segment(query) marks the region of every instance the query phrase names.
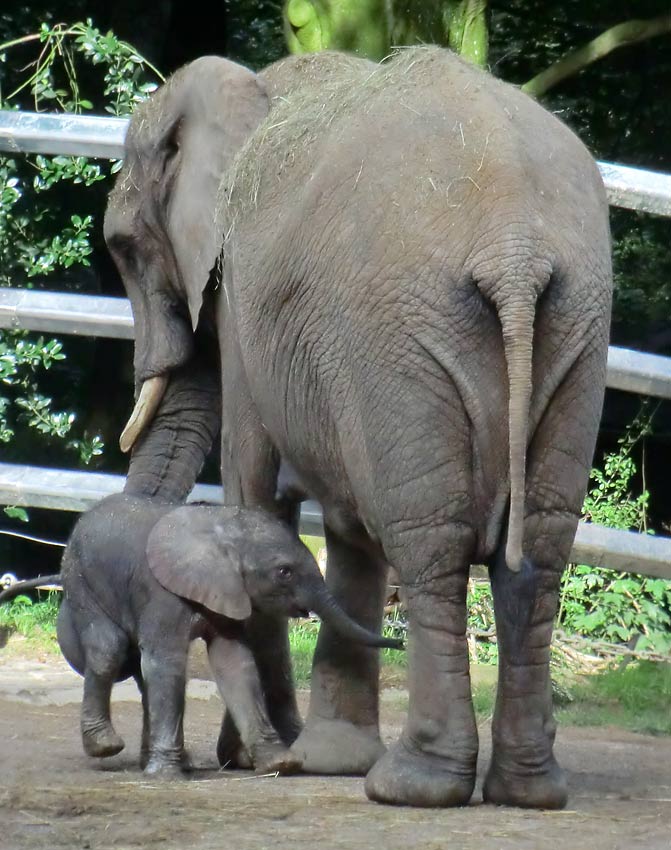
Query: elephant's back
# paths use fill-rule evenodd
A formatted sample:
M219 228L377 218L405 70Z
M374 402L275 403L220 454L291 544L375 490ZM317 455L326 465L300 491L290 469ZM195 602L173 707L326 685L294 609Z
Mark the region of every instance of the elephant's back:
M70 537L63 559L62 574L66 595L74 606L99 608L117 624L125 626L124 620L131 608L134 584L145 582L148 575L145 552L149 534L159 518L175 507L161 501L121 493L108 497L79 518Z
M333 51L283 59L261 72L271 100L271 112L249 141L234 165L234 178L224 182L234 186L229 202L242 208L258 198L265 179L289 185L308 176L313 181L320 164L328 165L334 182L351 168L347 150L353 149L358 163L387 161L389 170L394 170L397 183L412 194L402 163L420 166L417 180L470 178L481 187L497 168L514 171L528 179L554 181L562 171L564 177L574 171L583 189L600 185L599 174L586 148L565 124L520 90L465 61L447 49L431 46L404 49L388 61L380 64ZM443 163L442 169L430 161L421 170L421 160L433 148Z

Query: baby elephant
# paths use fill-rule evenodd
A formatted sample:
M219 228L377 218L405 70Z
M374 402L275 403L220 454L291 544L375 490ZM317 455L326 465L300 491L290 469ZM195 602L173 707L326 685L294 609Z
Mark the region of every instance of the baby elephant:
M189 642L198 636L206 640L213 675L256 771L290 773L300 769L300 760L284 745L270 722L257 668L245 638L245 622L254 610L267 614L304 617L311 609L348 638L371 646L400 648L400 643L371 633L350 619L329 594L313 557L286 525L262 511L206 505L177 506L122 493L108 498L78 519L63 558L61 578L65 593L58 618L58 639L63 654L73 668L85 677L80 724L84 749L90 756L107 757L122 751L124 744L111 723L110 699L113 683L133 675L140 689L143 703L142 764L146 774L177 773L185 766L183 719ZM12 587L12 596L27 585Z

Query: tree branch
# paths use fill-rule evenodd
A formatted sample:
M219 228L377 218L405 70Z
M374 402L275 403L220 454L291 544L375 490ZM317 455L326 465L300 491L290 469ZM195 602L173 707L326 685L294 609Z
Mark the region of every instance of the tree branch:
M523 85L522 90L534 97L539 97L568 77L572 76L594 62L599 60L616 49L667 33L671 33L671 13L653 19L643 20L632 20L621 23L607 30L585 45L571 52Z

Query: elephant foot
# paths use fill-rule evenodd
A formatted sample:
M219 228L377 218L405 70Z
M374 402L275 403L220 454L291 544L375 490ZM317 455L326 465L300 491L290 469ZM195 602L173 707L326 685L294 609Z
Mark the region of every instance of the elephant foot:
M255 751L255 761L254 770L258 774L278 773L282 775L288 775L300 772L303 764L301 759L283 745L279 743L269 743L257 747Z
M190 754L188 750L184 749L180 757L180 767L183 772L192 772L194 768ZM140 767L144 772L150 762L151 756L150 751L143 747L140 752Z
M152 755L143 770L144 776L149 776L153 778L170 780L183 778L190 768L186 768L181 760L176 762Z
M468 766L460 767L453 761L409 748L403 741L399 741L379 760L368 774L365 781L365 793L369 799L382 803L420 807L453 807L466 805L470 800L475 782L475 758Z
M552 755L543 769L536 769L532 774L518 767L512 770L509 765L504 767L494 754L483 788L483 800L488 803L526 808L545 809L561 809L566 805L568 794L565 774Z
M91 730L82 730L82 741L84 750L87 755L97 758L105 758L113 756L124 750L125 744L123 740L110 725L100 730L95 731Z
M343 775L365 775L384 753L385 749L376 727L358 727L346 721L319 719L308 723L292 746L292 751L302 762L304 772L318 774Z

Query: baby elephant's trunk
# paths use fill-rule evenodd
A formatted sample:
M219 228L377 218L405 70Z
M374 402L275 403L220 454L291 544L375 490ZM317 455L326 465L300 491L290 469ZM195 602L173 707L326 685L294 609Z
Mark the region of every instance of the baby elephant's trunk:
M43 576L33 579L17 582L4 589L0 593L0 603L10 599L29 590L44 586L53 585L61 586L62 577L58 573L57 575Z
M344 637L356 642L366 645L380 648L403 649L403 641L399 639L386 638L381 635L368 630L352 619L340 606L323 583L313 589L306 606L316 613L322 621L333 628Z

